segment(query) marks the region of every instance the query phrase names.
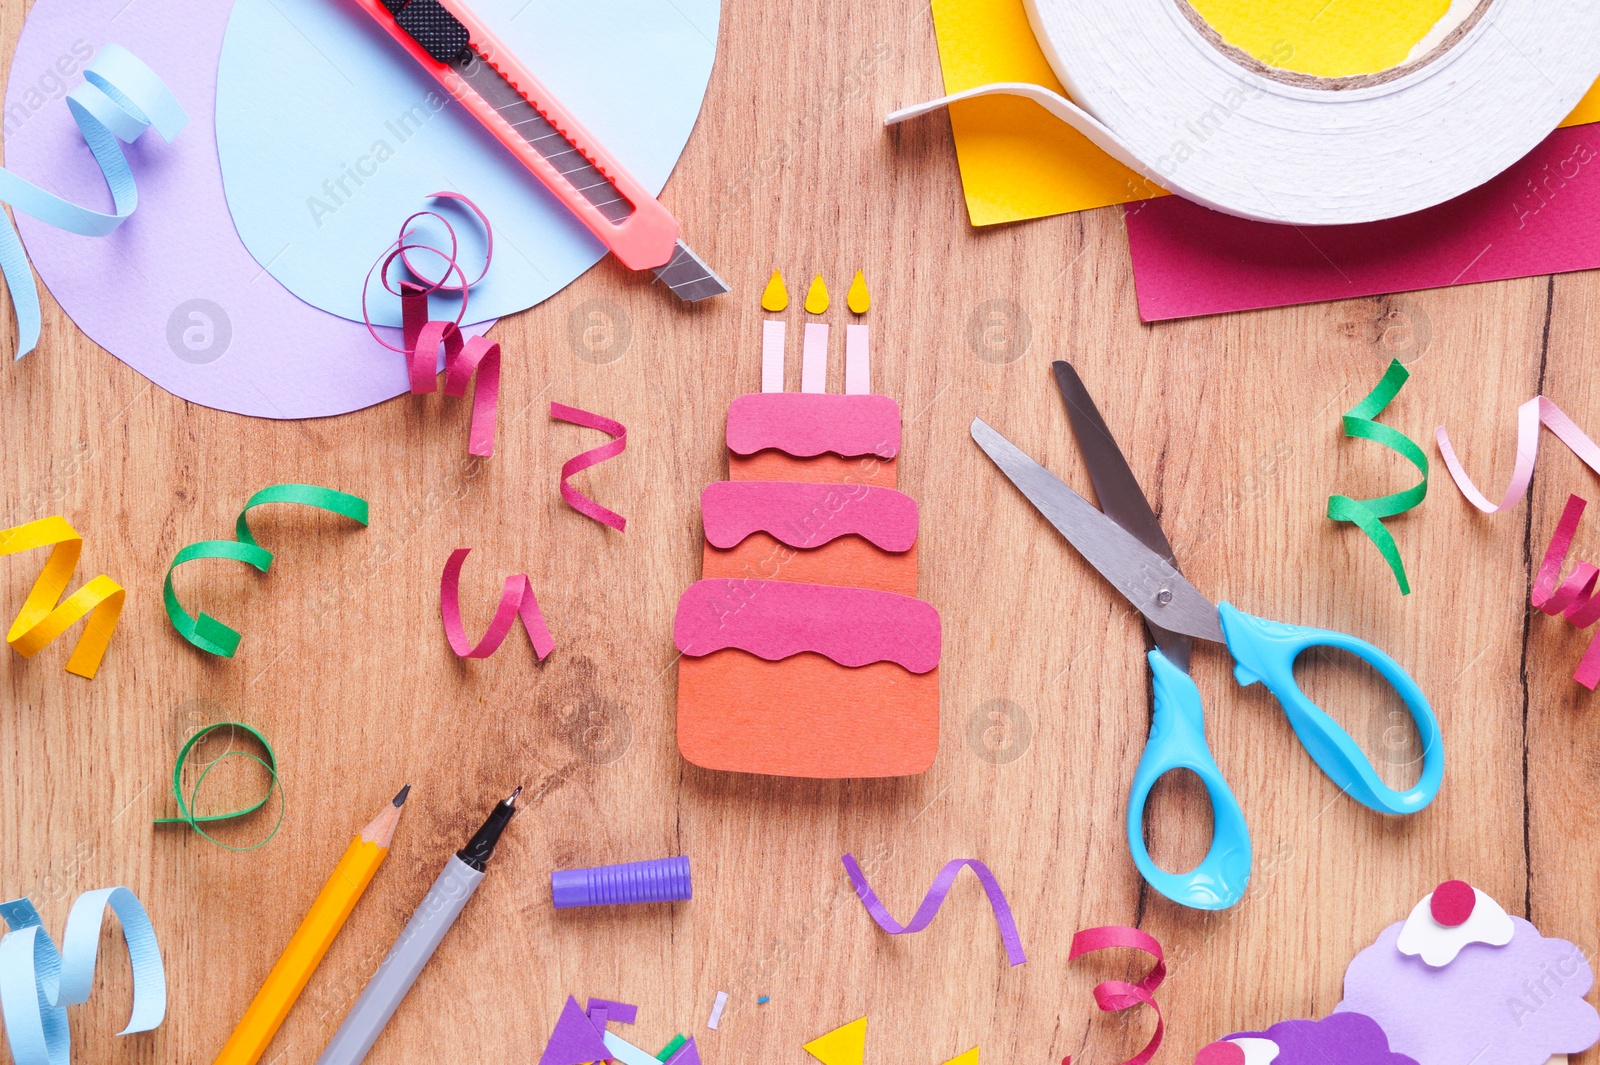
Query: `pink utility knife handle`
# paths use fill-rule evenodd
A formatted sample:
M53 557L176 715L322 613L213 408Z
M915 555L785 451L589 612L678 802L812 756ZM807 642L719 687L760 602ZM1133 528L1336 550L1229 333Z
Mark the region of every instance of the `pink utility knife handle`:
M660 267L672 259L679 232L679 222L613 158L610 154L483 24L461 0L439 0L440 5L468 30L470 46L499 73L610 181L634 209L622 222L612 222L516 132L510 123L446 64L434 59L397 21L380 0L355 0L420 64L465 107L629 268L636 271Z

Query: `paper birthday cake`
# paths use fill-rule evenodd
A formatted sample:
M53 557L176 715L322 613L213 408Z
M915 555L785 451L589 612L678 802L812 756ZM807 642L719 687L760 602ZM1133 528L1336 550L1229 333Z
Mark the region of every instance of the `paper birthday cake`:
M1406 920L1390 926L1346 968L1344 999L1326 1019L1285 1021L1261 1032L1241 1032L1201 1049L1195 1065L1320 1065L1333 1060L1345 1065L1463 1065L1469 1061L1499 1065L1565 1065L1566 1055L1580 1052L1600 1041L1600 1014L1583 999L1593 984L1593 973L1581 949L1567 940L1543 937L1531 923L1507 914L1492 898L1460 881L1448 881L1420 901Z
M782 322L768 322L768 358L776 335L777 374L763 374L769 391L736 397L728 414L729 479L706 487L701 500L705 538L702 577L679 599L673 635L679 652L677 744L686 760L708 769L816 778L888 777L921 773L931 766L938 745L940 621L936 608L917 598L917 501L895 489L902 420L898 403L882 394L825 394L816 383L825 375L826 326L807 326L806 377L815 390L782 392ZM849 380L865 379L865 326L851 326Z

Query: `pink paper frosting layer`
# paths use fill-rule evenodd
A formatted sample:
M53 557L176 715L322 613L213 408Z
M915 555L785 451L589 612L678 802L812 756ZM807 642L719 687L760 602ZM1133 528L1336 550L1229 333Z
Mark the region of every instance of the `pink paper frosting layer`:
M894 458L900 447L900 409L894 399L879 395L849 395L814 393L756 393L738 396L730 406L727 431L727 447L737 455L751 455L766 449L776 449L793 457L804 458L831 452L842 457L876 456L883 459Z
M696 582L681 597L674 622L674 640L679 651L693 658L731 647L773 662L806 651L822 654L842 666L855 667L882 661L894 662L913 673L927 673L939 664L942 626L936 609L920 599L883 591L792 582L710 578Z
M859 535L884 551L896 553L907 551L915 544L920 516L916 500L894 489L857 484L804 483L773 481L722 481L706 486L701 501L706 538L716 548L732 548L755 532L766 532L791 548L813 548L845 535Z

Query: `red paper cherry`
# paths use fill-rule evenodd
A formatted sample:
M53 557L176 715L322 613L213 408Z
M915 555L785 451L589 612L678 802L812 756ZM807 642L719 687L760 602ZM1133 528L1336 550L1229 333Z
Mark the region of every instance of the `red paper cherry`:
M1451 880L1440 884L1433 892L1430 903L1431 916L1442 927L1458 927L1470 918L1476 903L1476 893L1470 885L1460 880Z
M1195 1065L1246 1065L1246 1057L1243 1049L1235 1043L1225 1040L1212 1043L1201 1049L1196 1056Z

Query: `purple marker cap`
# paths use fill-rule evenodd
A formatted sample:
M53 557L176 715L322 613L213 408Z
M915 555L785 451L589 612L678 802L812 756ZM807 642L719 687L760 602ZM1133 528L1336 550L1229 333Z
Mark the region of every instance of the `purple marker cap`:
M689 859L686 855L659 859L590 868L554 871L550 876L554 907L560 908L685 900L693 898Z

